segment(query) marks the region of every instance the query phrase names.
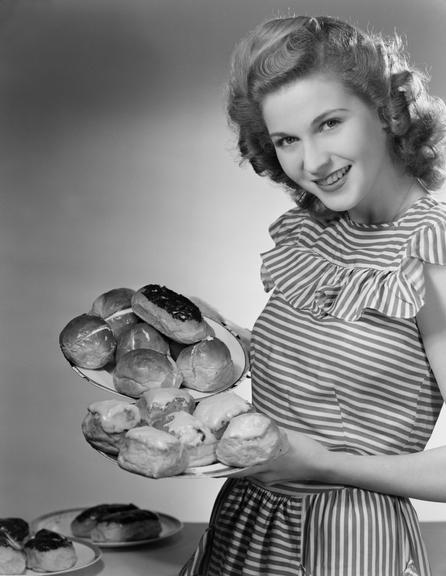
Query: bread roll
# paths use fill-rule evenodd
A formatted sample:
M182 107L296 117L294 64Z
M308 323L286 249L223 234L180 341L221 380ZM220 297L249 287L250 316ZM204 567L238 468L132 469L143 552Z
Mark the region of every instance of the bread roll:
M170 353L170 348L168 343L158 331L153 326L141 321L123 331L118 339L116 353L115 357L117 362L126 353L132 350L144 348L151 349L166 355Z
M177 475L183 473L188 464L187 454L181 442L174 436L168 433L149 426L135 428L129 431L126 435L118 456L118 464L124 469L152 478L158 478Z
M95 526L91 531L90 536L92 541L100 543L109 542L121 542L143 540L157 537L161 533L162 527L159 517L156 513L138 508L133 510L115 512L103 515L99 518Z
M164 286L149 284L139 289L132 298L132 308L137 315L164 335L178 342L189 344L202 340L213 332L205 321L198 307L188 298L169 289Z
M238 395L232 392L224 392L202 399L197 405L193 415L205 424L218 439L221 437L229 422L235 416L254 410L253 406L247 401Z
M234 383L234 367L230 352L227 346L220 339L213 337L209 337L199 342L186 347L179 354L176 361L178 367L183 376L183 386L203 392L212 392L229 387Z
M114 360L114 355L116 347L116 340L110 327L105 320L96 316L83 314L72 319L63 329L60 334L59 341L62 352L69 362L81 368L94 369L98 369L103 367Z
M66 570L73 567L77 561L77 557L73 543L70 539L50 530L42 529L35 534L35 536L26 542L24 547L27 559L27 567L32 570L40 572L53 572Z
M229 423L217 446L217 459L228 466L247 467L263 463L276 457L284 450L286 443L285 437L275 423L265 415L255 412L251 412L234 417Z
M92 304L89 314L98 316L104 319L110 326L114 335L117 340L126 328L139 322L139 318L134 313L131 306L132 297L135 291L129 288L116 288L102 294L96 298Z
M140 411L142 421L149 425L154 425L157 423L163 423L166 417L172 412L183 411L192 413L195 408L195 400L186 389L179 389L170 387L164 388L154 388L143 393L136 403Z
M128 352L121 357L114 368L113 375L113 382L117 391L125 395L135 398L140 397L144 391L154 388L165 387L180 387L182 380L182 376L176 364L171 357L156 351L148 349L136 349Z
M178 411L168 415L159 427L163 430L177 437L183 445L188 455L188 466L202 466L211 464L217 461L216 452L217 440L208 427L203 424L200 420L189 413L182 411Z
M70 525L71 531L74 536L81 538L90 538L91 532L99 521L102 518L111 514L122 512L128 512L139 508L133 504L114 503L110 504L106 503L86 508L74 517Z
M26 569L26 557L25 552L12 541L9 538L6 533L0 532L0 574L5 575L11 575L24 574Z
M111 399L92 403L88 408L88 412L81 424L82 431L87 441L94 447L108 454L117 455L125 434L128 430L137 426L141 421L140 411L136 405L124 400Z

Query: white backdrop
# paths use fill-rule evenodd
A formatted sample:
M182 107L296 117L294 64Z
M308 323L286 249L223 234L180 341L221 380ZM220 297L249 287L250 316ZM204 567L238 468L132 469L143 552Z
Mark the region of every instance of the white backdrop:
M390 10L387 0L303 0L299 2L258 0L15 0L13 11L0 1L0 150L1 198L0 255L1 274L0 327L1 396L0 407L0 505L2 515L22 515L29 519L52 510L109 501L129 501L176 515L184 520L206 521L221 480L150 480L124 472L95 453L84 441L79 425L89 403L108 396L80 379L71 371L58 349L59 330L74 316L86 311L97 295L114 287L162 283L182 293L198 295L217 306L225 315L242 325L251 326L266 300L259 278L259 253L271 246L267 225L291 205L283 191L238 166L232 135L226 125L224 93L228 59L235 41L264 18L285 12L327 13L390 32L395 27L409 38L409 46L418 64L431 67L433 90L446 97L444 21L446 12L444 0L392 0ZM446 519L446 505L416 502L421 519ZM446 433L443 416L431 443L441 444Z

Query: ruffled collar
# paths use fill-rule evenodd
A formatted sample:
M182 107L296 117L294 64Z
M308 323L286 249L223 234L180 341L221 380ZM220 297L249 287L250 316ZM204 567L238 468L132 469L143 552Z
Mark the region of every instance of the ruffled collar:
M272 225L270 232L276 243L275 247L262 255L263 263L262 276L267 290L275 287L294 308L310 311L316 318L323 318L328 315L348 321L357 321L368 310L374 310L387 316L399 318L413 318L424 303L424 285L423 262L446 264L446 214L437 201L430 197L422 197L394 222L369 225L355 222L346 215L328 223L315 222L306 212L295 208L283 215Z

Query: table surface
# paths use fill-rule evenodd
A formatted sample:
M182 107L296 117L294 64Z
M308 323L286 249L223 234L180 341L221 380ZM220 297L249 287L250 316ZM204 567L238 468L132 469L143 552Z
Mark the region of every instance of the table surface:
M102 559L95 564L85 569L76 571L76 576L93 576L97 575L106 576L177 576L179 570L194 549L206 526L204 523L185 523L182 531L171 538L160 543L125 549L104 549ZM426 522L421 525L432 568L432 576L446 576L446 522Z

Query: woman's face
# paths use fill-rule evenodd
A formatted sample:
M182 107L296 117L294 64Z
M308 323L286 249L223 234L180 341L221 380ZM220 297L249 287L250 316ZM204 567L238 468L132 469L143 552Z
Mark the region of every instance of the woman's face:
M327 207L334 211L349 211L367 219L370 208L389 194L388 188L396 171L388 153L386 133L375 111L345 88L342 83L328 76L314 75L294 82L265 97L262 106L263 116L280 164L287 176L305 190L315 196Z

